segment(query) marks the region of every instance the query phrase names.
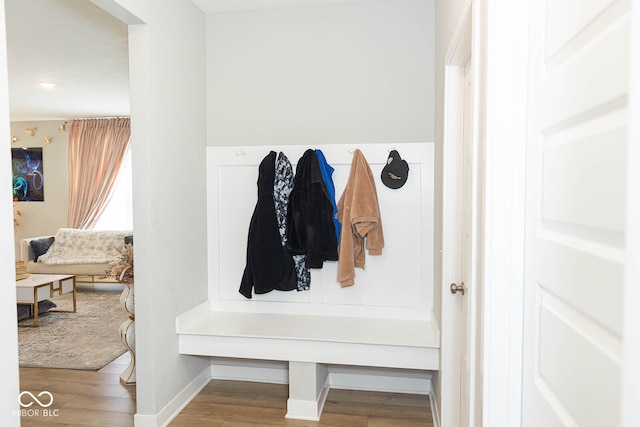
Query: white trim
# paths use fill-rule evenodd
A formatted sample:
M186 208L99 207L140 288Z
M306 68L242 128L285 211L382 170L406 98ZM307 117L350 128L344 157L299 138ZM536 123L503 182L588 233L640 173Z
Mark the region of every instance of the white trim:
M227 380L257 382L279 384L288 384L289 380L288 375L288 363L279 361L250 360L238 359L223 359L211 358L211 378L219 380Z
M472 13L471 2L468 0L462 9L454 30L446 52L444 60L445 66L464 66L468 61L471 55L472 45Z
M287 412L284 417L287 419L291 419L315 421L319 421L322 409L319 407L324 405L324 400L326 400L326 393L323 400L319 399L316 401L311 401L287 398ZM328 393L328 387L327 389L327 395Z
M344 366L337 366L333 365L329 367L329 375L331 388L340 389L372 391L398 393L419 394L428 395L431 391L431 384L432 372L408 370Z
M455 326L458 322L457 300L450 294L449 283L460 282L460 245L457 190L460 156L459 152L463 121L464 67L472 54L472 43L471 34L472 14L471 3L467 3L458 20L445 56L444 85L444 109L442 183L442 282L438 284L441 288L441 309L440 384L440 400L441 406L438 410L438 422L441 416L447 425L455 426L459 423L460 405L460 352L458 330Z
M624 328L622 390L622 408L621 425L625 427L634 427L640 425L640 371L640 366L637 362L640 358L640 337L637 332L637 328L640 323L640 312L637 308L640 297L640 265L637 260L640 256L640 226L637 220L640 215L640 195L636 184L640 178L640 170L637 166L640 159L640 148L637 142L640 135L640 126L637 120L630 120L628 121L627 152L627 195L626 230L627 254L624 289L625 300L624 313ZM628 110L629 117L637 117L640 112L640 46L640 4L631 1L630 8L630 64L629 99Z
M289 364L289 397L287 401L287 412L284 418L291 419L295 419L319 421L330 389L329 376L327 366L322 364L302 362L295 362L291 361Z
M329 383L332 388L339 389L428 395L432 392L431 373L427 371L419 371L396 369L358 367L337 365L329 365ZM288 371L287 362L238 359L211 358L211 379L256 382L280 384L288 384Z
M436 400L434 395L432 391L429 395L430 406L432 415L433 422L433 426L436 427L440 427L440 419L438 407L436 403Z
M146 427L167 426L200 392L211 380L210 370L208 366L189 383L166 405L154 415L147 415L135 414L134 419L134 424L138 427Z
M527 127L527 86L530 0L483 0L477 5L478 13L482 18L474 37L480 44L481 65L479 110L485 112L479 123L483 131L479 134L481 148L480 181L483 200L483 221L480 225L483 238L480 254L481 258L478 274L483 287L481 306L483 311L482 352L479 356L483 362L482 406L482 425L521 425L522 369L522 347L524 274L525 186Z

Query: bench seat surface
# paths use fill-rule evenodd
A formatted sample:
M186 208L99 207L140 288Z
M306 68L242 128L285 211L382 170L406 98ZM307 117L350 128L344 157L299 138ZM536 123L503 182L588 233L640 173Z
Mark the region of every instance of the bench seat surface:
M178 319L177 328L180 352L185 354L256 359L288 360L368 366L377 366L434 370L439 368L439 337L437 331L429 321L369 318L240 312L205 311L200 310L197 314L185 315Z

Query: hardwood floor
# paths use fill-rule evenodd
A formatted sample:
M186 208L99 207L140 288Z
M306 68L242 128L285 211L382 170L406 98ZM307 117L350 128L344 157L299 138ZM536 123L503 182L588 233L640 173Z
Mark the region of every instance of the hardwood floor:
M428 396L332 389L329 394L320 422L285 419L288 386L284 385L216 380L212 380L198 395L171 423L171 427L211 426L216 427L263 427L280 426L315 427L432 427L433 425Z
M331 389L320 422L285 419L288 389L286 385L217 380L212 380L199 394L172 422L169 426L252 427L288 426L302 427L433 427L428 396ZM117 427L133 426L133 418L135 411L135 386L122 386L119 381L119 375L128 363L130 357L126 354L98 371L28 368L20 368L21 391L31 391L36 396L43 391L49 391L54 399L45 416L41 407L38 416L27 414L21 417L22 426L94 426Z
M28 391L36 396L43 391L48 391L53 397L53 404L47 408L40 407L36 404L24 409L20 424L24 427L37 426L98 426L121 427L134 426L133 417L136 410L135 397L135 386L125 386L119 383L119 376L129 363L130 355L126 353L98 371L35 368L20 368L20 391ZM23 401L28 403L29 397L24 395ZM41 396L42 401L46 402L46 396ZM37 417L34 412L38 410Z

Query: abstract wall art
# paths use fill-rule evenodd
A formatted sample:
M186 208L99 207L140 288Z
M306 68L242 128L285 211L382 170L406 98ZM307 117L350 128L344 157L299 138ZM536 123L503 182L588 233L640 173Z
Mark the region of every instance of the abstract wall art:
M34 147L32 148L12 148L13 201L44 201L44 183L43 166L42 147Z

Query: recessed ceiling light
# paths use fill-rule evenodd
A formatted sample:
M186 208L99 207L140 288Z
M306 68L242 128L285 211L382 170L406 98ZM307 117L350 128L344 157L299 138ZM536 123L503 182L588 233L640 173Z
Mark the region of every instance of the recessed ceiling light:
M49 89L50 89L56 86L56 84L55 83L47 82L39 82L39 85L44 88Z

